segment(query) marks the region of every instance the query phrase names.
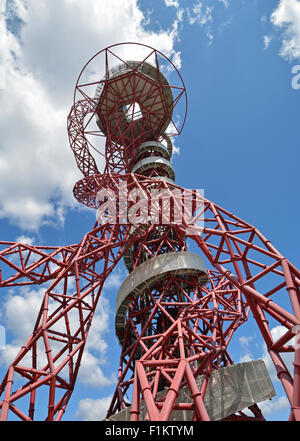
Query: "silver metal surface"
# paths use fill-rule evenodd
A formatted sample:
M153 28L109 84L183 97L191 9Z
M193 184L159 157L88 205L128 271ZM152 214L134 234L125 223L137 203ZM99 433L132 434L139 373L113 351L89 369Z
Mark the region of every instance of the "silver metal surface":
M260 359L255 361L251 361L226 367L213 372L209 379L206 393L204 399L205 406L211 421L221 420L256 403L271 399L276 395L274 388L267 369L263 360ZM170 417L170 421L192 421L193 411L189 410L173 410ZM191 403L192 399L188 386L184 386L180 390L175 403L182 402ZM108 421L129 421L131 407L127 408L111 416ZM144 420L147 409L143 400L140 405L141 414L139 419ZM203 377L201 375L196 379L198 387L202 384ZM157 394L157 398L161 400L167 391L162 391Z
M150 288L157 282L165 277L168 272L177 275L189 275L198 276L200 283L206 283L208 279L205 265L203 259L197 254L189 252L180 251L180 252L167 253L152 258L141 264L129 274L121 286L118 293L116 303L116 313L115 322L116 334L122 344L124 330L126 323L126 314L131 299L140 295L146 288Z
M138 75L139 79L139 88L144 91L143 95L138 98L137 103L142 107L140 120L142 121L147 113L147 108L151 108L152 114L149 119L154 124L158 117L164 119L166 107L170 115L164 122L160 129L159 135L163 135L169 124L172 113L173 97L172 90L163 74L153 66L146 62L134 61L127 61L114 67L109 71L108 78L104 77L98 85L96 91L94 99L97 109L100 105L99 113L102 113L103 107L103 102L101 106L101 96L108 82L109 84L114 83L114 88L119 91L118 100L129 105L136 101L135 81L127 82L125 89L122 82L123 76L127 74ZM161 100L156 100L154 105L148 93L153 81L158 84L165 86L161 88L162 92ZM113 108L116 101L115 92L109 88L106 90L107 96L104 107L107 111ZM125 116L124 106L120 104L117 113L113 112L110 122L113 126ZM106 135L106 127L101 121L96 112L96 122L102 132ZM140 129L140 121L136 120L133 124L136 129Z
M115 66L110 69L108 74L108 79L111 79L127 73L133 70L143 73L148 76L155 81L159 78L160 82L165 85L168 85L168 82L162 73L158 71L155 67L150 64L146 62L136 61L126 61L126 63L122 63ZM102 91L104 86L104 82L107 78L103 77L102 81L97 85L95 96L94 100L98 102ZM171 99L173 99L171 88L163 88L165 93L165 89L169 92L169 97L171 93Z
M148 170L151 169L161 169L165 170L168 174L169 178L174 181L175 179L175 173L173 168L170 162L164 158L163 158L156 156L151 156L146 158L145 158L138 162L134 165L131 171L133 173L142 174Z
M163 144L156 141L147 141L143 143L142 143L139 150L137 157L138 158L139 157L150 150L154 151L161 154L165 159L170 160L170 154L168 148L168 147Z

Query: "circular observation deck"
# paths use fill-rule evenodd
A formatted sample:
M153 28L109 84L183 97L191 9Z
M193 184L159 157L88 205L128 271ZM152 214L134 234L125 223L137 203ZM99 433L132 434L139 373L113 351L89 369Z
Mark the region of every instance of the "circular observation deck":
M168 82L162 73L157 69L147 62L131 61L127 61L114 67L109 71L106 79L98 84L94 100L96 101L96 117L98 126L103 133L114 141L124 146L131 143L133 139L138 139L151 140L163 135L169 124L173 113L173 94Z
M116 334L121 344L123 344L126 321L127 311L132 300L142 294L145 289L151 289L158 282L165 278L168 273L179 276L196 276L201 284L205 283L209 280L203 258L194 253L181 251L163 254L152 258L141 264L129 274L121 286L118 293L116 303L116 311L115 324Z

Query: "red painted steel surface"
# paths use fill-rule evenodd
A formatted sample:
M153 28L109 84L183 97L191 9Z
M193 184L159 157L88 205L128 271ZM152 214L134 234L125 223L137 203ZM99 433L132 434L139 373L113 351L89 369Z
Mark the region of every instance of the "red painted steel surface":
M121 352L118 381L107 416L112 415L127 406L131 406L131 420L138 420L141 402L145 402L147 410L146 420L168 420L173 409L193 410L193 420L208 420L208 415L203 400L210 373L222 366L233 363L228 350L228 345L236 329L246 321L249 313L253 315L291 406L290 420L300 420L300 349L299 344L300 304L299 299L300 271L290 262L253 226L210 201L195 193L203 205L198 215L204 223L204 228L182 216L182 222L152 225L146 223L133 230L129 223L97 223L78 244L59 247L45 247L0 241L0 287L11 287L23 285L45 285L41 306L33 331L9 367L0 385L1 400L0 404L2 421L10 418L10 413L24 421L33 420L37 407L45 412L45 420L58 420L62 418L74 389L87 337L104 282L127 251L131 249L132 269L136 268L144 257L151 258L162 253L187 250L186 237L194 241L209 267L209 280L204 286L191 276L187 281L171 273L165 281L160 281L143 296L133 299L130 306ZM145 139L141 130L140 137L128 138L122 125L117 131L123 143L116 142L116 132L110 137L109 119L106 114L106 145L102 153L107 160L105 172L101 174L91 153L86 131L86 121L94 116L97 109L91 96L84 93L78 80L75 95L81 92L81 98L75 102L68 118L70 143L78 166L85 177L74 186L74 195L78 201L91 207L98 208L97 193L102 189L110 189L110 199L118 202L120 183L126 184L127 192L138 188L150 197L154 186L168 193L172 213L179 209L181 187L153 177L130 174L130 169L140 145ZM188 386L192 399L191 403L175 402L182 386ZM289 372L281 356L287 352L294 353L294 372ZM277 340L272 336L269 322L285 327L285 333ZM107 56L115 51L113 46L101 52L106 60L103 84L108 80L109 64ZM263 416L256 404L250 407L254 419L261 420ZM235 420L252 418L240 412L225 419ZM195 381L200 373L205 378L200 388ZM184 296L184 302L174 295L175 288ZM154 140L159 141L164 137L153 130ZM46 361L41 365L40 352L46 355ZM156 60L159 53L150 47L151 53ZM186 95L183 85L178 100ZM162 84L159 80L155 90L160 91ZM297 340L295 345L290 344L293 337ZM122 83L126 91L125 76Z

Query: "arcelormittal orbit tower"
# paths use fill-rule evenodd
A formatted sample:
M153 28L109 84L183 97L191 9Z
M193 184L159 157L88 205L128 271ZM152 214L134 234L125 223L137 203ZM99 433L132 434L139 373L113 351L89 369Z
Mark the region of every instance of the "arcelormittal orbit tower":
M275 393L264 362L259 359L235 365L227 349L235 330L246 321L249 315L253 316L290 404L290 420L300 420L300 272L253 226L205 198L200 191L181 188L175 182L175 173L171 161L173 145L172 139L182 131L186 115L186 93L184 83L174 64L158 51L148 46L132 43L126 43L107 47L90 59L81 72L75 86L74 103L68 117L68 130L71 148L83 177L74 187L74 197L82 204L95 209L97 220L93 228L76 244L61 246L36 246L2 241L0 252L0 287L41 285L45 287L40 309L32 332L9 367L0 387L1 399L1 419L34 420L36 411L49 421L62 419L74 389L87 337L104 283L119 262L127 267L128 274L116 295L115 332L121 347L117 384L105 419L112 421L134 421L265 420L258 403L273 397ZM283 330L281 337L274 340L270 329L279 324ZM293 357L293 371L287 368L284 357L288 351Z

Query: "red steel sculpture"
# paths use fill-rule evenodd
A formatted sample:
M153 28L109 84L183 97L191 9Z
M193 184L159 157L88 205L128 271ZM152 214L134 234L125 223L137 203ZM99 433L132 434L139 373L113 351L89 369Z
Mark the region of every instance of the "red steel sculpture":
M251 313L263 338L290 405L290 420L300 420L300 308L299 295L300 273L255 227L206 199L197 191L182 188L175 183L175 175L171 162L173 136L180 134L185 121L186 109L186 90L181 77L175 66L160 52L148 46L132 43L111 46L99 52L85 65L76 83L73 106L68 117L68 129L70 144L78 166L84 176L74 187L74 196L79 202L97 210L97 222L78 244L58 247L36 246L0 241L0 287L10 287L45 284L44 295L33 331L9 367L1 383L1 419L18 418L25 421L34 420L36 408L49 421L62 419L74 389L87 337L104 282L122 259L129 273L118 292L116 302L115 331L122 348L116 388L106 418L110 420L149 420L154 421L227 419L264 420L257 403L275 395L263 361L235 364L228 353L228 345L236 329L245 322ZM289 371L281 354L294 353L293 373ZM285 331L276 341L271 333L271 327L281 325ZM127 53L133 53L140 61L128 60ZM99 79L98 73L101 68L105 75Z

